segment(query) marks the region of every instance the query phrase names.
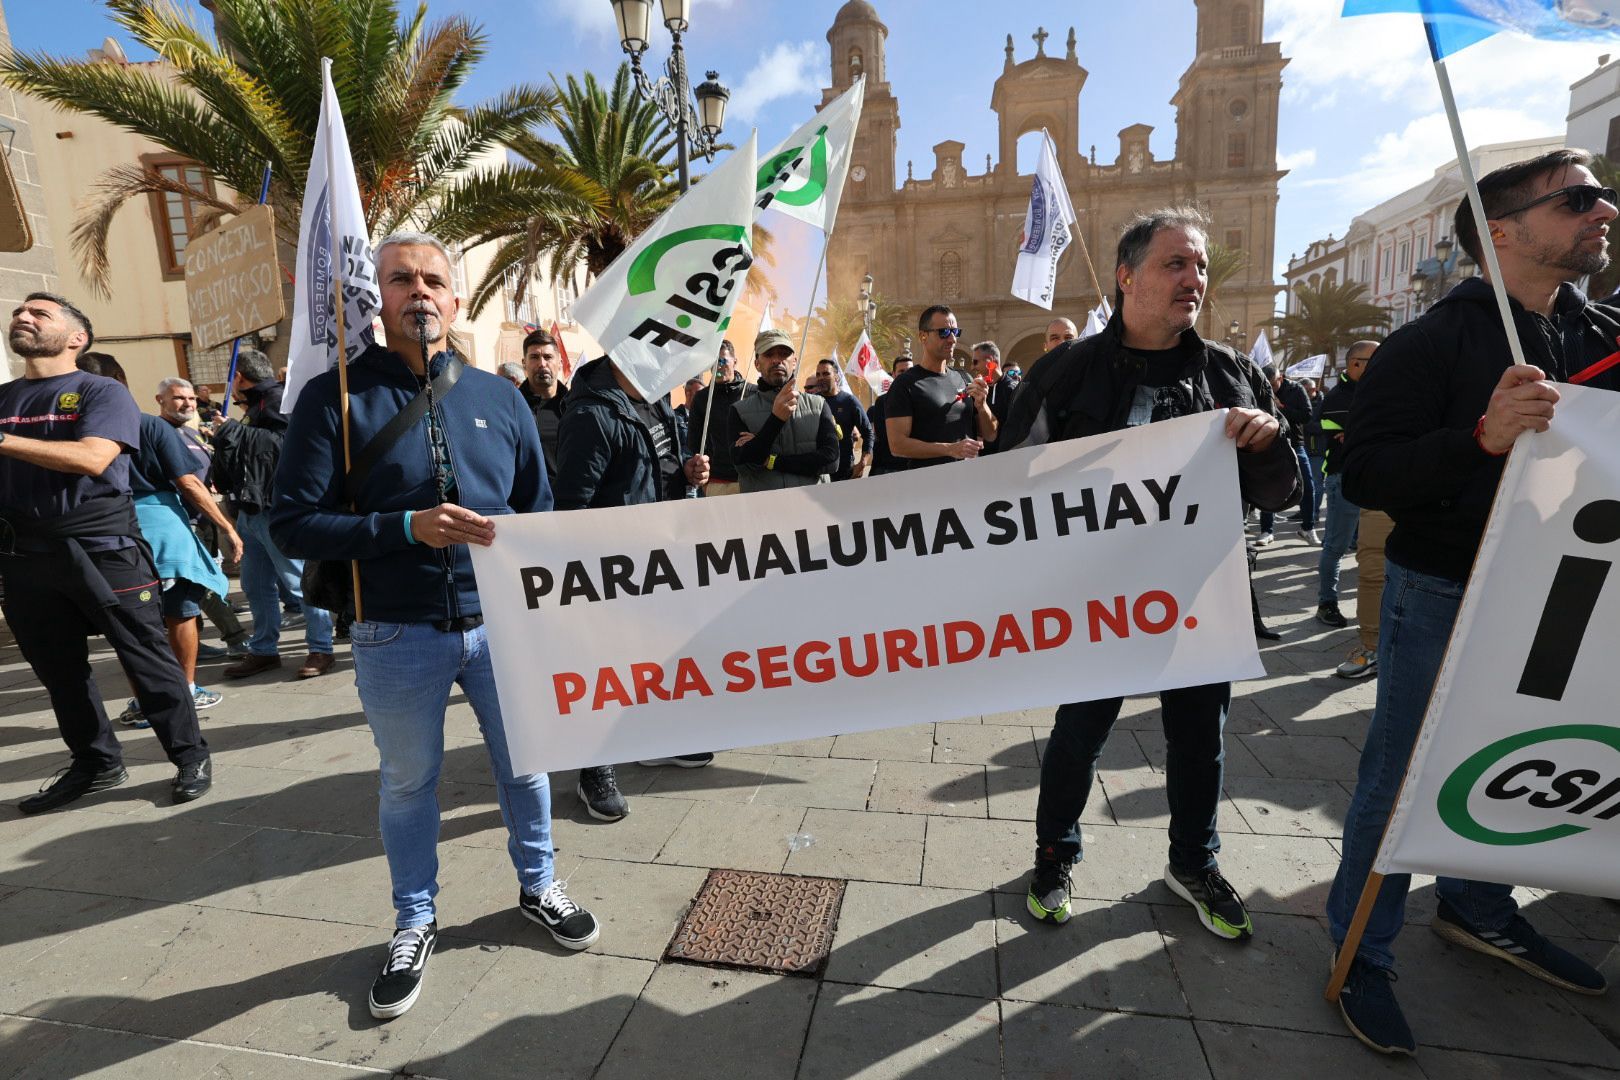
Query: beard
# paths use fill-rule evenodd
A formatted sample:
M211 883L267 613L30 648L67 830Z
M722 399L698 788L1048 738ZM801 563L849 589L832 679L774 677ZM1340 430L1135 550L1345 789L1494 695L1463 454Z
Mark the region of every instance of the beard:
M1551 260L1551 265L1579 276L1599 274L1611 263L1606 244L1597 251L1582 251L1577 245Z
M54 334L20 328L10 332L9 341L11 350L20 358L29 359L56 356L64 349L67 336L65 332Z

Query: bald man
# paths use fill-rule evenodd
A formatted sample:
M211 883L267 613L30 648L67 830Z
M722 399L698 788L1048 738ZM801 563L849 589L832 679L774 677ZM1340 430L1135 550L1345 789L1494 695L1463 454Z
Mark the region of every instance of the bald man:
M1049 352L1058 345L1077 339L1079 335L1076 325L1070 320L1066 318L1059 318L1052 321L1047 327L1045 336L1044 351Z

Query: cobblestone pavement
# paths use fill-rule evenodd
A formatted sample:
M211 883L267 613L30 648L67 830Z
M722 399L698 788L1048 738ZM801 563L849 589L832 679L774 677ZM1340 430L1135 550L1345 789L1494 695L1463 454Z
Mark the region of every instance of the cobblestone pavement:
M132 782L58 812L25 819L13 806L66 761L44 698L7 634L0 644L0 1077L318 1080L391 1074L469 1080L558 1077L951 1077L1235 1077L1620 1078L1620 992L1597 1000L1563 993L1429 934L1433 881L1415 880L1398 989L1422 1045L1416 1060L1387 1061L1361 1048L1321 996L1331 950L1321 913L1376 686L1330 677L1355 638L1313 622L1316 549L1290 539L1264 550L1259 581L1268 620L1285 638L1263 651L1268 677L1236 687L1228 732L1222 866L1254 909L1257 935L1246 947L1213 939L1160 881L1165 851L1164 746L1153 699L1132 699L1103 759L1100 786L1084 816L1088 860L1077 869L1075 918L1063 929L1034 924L1022 909L1040 757L1051 709L953 719L945 702L936 724L723 752L707 770L623 768L633 814L618 825L593 823L576 803L572 773L554 777L558 873L604 925L591 951L570 954L521 916L488 766L469 707L451 699L442 800L440 943L419 1005L391 1024L371 1020L364 1001L392 920L375 812L375 752L360 712L346 648L329 676L299 683L291 668L229 686L206 664L200 678L228 696L204 717L217 768L213 794L181 809L168 806L169 768L148 731L124 735ZM713 866L848 878L831 960L817 980L659 963L678 920ZM1522 888L1518 893L1535 925L1620 978L1620 903ZM95 668L112 713L126 696L118 666L103 652ZM816 842L790 854L795 834ZM302 642L283 638L294 663Z

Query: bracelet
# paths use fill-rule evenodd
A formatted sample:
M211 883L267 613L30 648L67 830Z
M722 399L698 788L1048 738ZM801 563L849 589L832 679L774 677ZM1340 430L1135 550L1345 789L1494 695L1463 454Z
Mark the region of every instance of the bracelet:
M1493 457L1503 457L1510 451L1493 451L1486 447L1483 442L1485 416L1481 415L1473 430L1473 438L1477 446L1484 452Z
M411 530L411 521L414 511L408 510L404 512L403 524L408 544L413 545L418 543Z

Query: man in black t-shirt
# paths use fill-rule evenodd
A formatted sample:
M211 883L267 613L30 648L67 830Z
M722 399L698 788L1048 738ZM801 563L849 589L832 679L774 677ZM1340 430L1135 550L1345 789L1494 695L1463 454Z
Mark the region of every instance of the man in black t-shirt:
M923 355L916 365L895 379L885 399L885 424L890 453L915 468L979 456L986 442L996 439L997 421L987 405L988 386L983 379L971 379L950 365L956 342L962 332L952 311L941 304L928 307L919 318Z
M4 580L4 614L23 655L49 693L61 734L73 755L69 767L39 792L18 804L24 814L64 806L91 792L123 784L129 777L89 665L88 636L105 635L134 685L143 712L178 772L171 789L175 803L199 799L211 786L210 754L199 730L189 685L171 651L160 616L159 581L130 503L129 453L139 446L139 411L127 390L110 379L76 370L75 357L93 341L89 320L64 298L33 292L14 311L9 330L10 349L27 362L25 377L0 386L0 575Z
M893 379L884 385L884 391L873 404L867 414L873 433L873 452L870 472L873 476L902 471L907 467L907 463L893 456L889 451L886 426L886 410ZM893 361L891 369L895 380L915 364L911 355L902 355Z

